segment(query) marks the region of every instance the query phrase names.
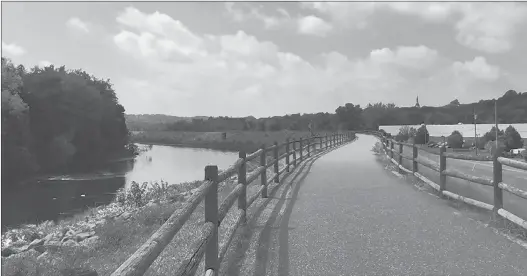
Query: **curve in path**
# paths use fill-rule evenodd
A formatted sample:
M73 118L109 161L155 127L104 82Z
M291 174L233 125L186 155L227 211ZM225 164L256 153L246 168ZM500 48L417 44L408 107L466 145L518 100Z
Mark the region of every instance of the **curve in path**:
M267 219L256 218L246 227L245 236L248 240L243 261L239 262L239 269L230 275L394 275L527 275L527 250L462 215L440 199L426 195L382 167L370 150L378 139L365 135L360 135L358 140L320 157L312 166L301 171L308 176L303 179L297 178L288 183L277 203L262 210Z

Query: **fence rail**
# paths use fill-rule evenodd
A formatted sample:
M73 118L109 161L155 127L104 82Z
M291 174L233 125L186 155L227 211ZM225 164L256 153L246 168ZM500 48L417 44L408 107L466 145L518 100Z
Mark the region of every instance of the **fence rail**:
M205 275L216 276L220 265L235 234L238 227L247 221L247 208L253 204L258 198L267 198L267 186L273 182L278 183L281 176L300 165L308 157L315 153L317 145L320 152L339 146L354 139L356 134L350 132L321 136L317 136L291 141L287 139L285 143L278 144L277 142L266 148L264 144L260 149L248 155L242 150L239 154L239 159L227 169L219 174L217 166L205 166L205 179L197 190L182 208L173 213L167 221L130 257L116 270L110 276L134 276L143 275L187 221L193 212L201 202L205 201L205 224L201 226L200 236L186 256L185 260L174 275L194 275L204 255L205 259ZM218 228L236 200L238 204L238 211L235 224L227 230L227 242L219 247ZM220 204L218 200L218 184L237 174L238 178L238 183ZM247 196L247 185L259 177L261 178L261 186L254 195ZM255 159L260 156L260 166L248 174L246 168L247 162ZM285 158L286 166L279 171L279 161ZM268 178L267 171L268 167L273 167L274 175ZM272 153L273 160L268 162L266 153ZM285 153L278 155L279 149L285 147ZM303 156L303 150L307 150L307 156Z
M510 167L527 171L527 163L522 162L502 157L500 157L500 152L496 151L492 157L480 156L471 156L466 154L447 152L445 146L440 147L439 159L439 163L427 158L420 157L418 153L422 149L413 144L395 141L384 136L382 133L373 131L365 131L361 133L374 135L381 139L384 152L388 155L392 163L396 164L399 168L407 171L413 174L437 190L443 195L493 212L495 216L500 216L527 230L527 221L512 213L504 209L503 204L503 191L527 200L527 191L522 190L511 185L503 183L503 165ZM447 176L466 180L470 182L493 187L494 203L493 205L470 198L465 197L446 190L446 178ZM493 175L493 179L466 174L458 170L451 168L446 168L448 158L453 159L476 161L492 161ZM440 184L435 183L418 173L417 163L440 173ZM407 146L412 148L413 154L411 158L402 155L402 146ZM402 158L404 158L412 161L412 170L410 171L403 167ZM397 155L398 160L394 159L394 155ZM397 150L394 145L399 145Z

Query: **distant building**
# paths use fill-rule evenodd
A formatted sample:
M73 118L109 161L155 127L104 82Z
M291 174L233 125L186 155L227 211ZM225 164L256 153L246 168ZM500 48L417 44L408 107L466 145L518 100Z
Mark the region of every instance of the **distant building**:
M415 107L418 108L420 108L420 106L418 97L417 95Z

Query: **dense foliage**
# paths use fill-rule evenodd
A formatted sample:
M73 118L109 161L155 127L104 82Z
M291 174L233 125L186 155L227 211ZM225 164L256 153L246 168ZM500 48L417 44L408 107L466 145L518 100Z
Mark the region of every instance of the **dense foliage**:
M28 71L21 65L16 67L9 59L2 58L2 182L9 185L19 178L28 176L35 173L55 172L86 168L112 155L121 153L128 147L128 132L124 116L125 109L119 103L110 81L96 78L81 70L66 70L64 66L56 68L52 65L44 68L35 67Z
M410 138L414 138L417 132L415 129L415 128L407 126L403 126L399 129L399 133L395 136L395 140L397 141L404 142L408 141Z
M364 108L359 105L348 103L337 108L334 113L296 114L263 118L246 117L242 118L218 117L201 117L187 118L163 115L127 115L126 119L130 130L141 131L163 131L167 130L180 131L240 131L245 130L264 131L293 130L309 130L310 123L315 131L333 131L339 129L370 129L377 130L380 125L398 125L439 124L456 124L460 123L467 124L474 122L474 113L477 114L477 123L481 124L488 123L494 123L494 100L482 100L477 103L461 104L456 99L449 104L439 107L424 106L420 108L414 107L398 107L391 103L387 104L381 103L369 104ZM527 123L527 92L519 93L513 90L509 90L501 97L497 99L498 117L498 123Z
M451 135L447 138L448 144L451 148L463 148L464 138L462 135L459 131L455 130L456 131L453 131Z
M429 140L429 133L425 125L422 125L417 131L415 135L415 144L426 144Z
M510 125L505 131L504 135L505 145L506 150L516 149L521 148L524 146L524 142L521 136L514 127Z

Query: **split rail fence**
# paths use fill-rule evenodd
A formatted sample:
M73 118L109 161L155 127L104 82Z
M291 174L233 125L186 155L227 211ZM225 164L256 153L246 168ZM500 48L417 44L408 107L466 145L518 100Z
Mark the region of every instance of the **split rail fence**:
M129 258L114 272L111 276L136 276L143 275L187 221L198 205L204 200L205 212L204 216L205 222L202 227L200 237L194 245L191 257L185 260L174 275L194 275L204 255L205 271L206 276L217 275L220 265L239 226L247 221L246 214L247 208L259 198L267 198L267 187L271 182L279 183L281 177L284 173L294 169L310 156L315 154L317 145L319 152L331 149L353 140L355 136L352 132L318 136L290 141L280 144L276 142L270 147L263 146L258 150L248 155L244 151L239 151L239 159L225 171L218 173L218 166L205 166L205 179L198 189L183 207L172 214L168 220ZM227 242L220 248L219 246L218 233L219 226L229 210L236 200L239 211L236 222L227 232ZM222 202L218 205L218 187L220 183L237 174L238 184ZM261 177L261 185L254 195L247 196L246 185ZM246 168L247 162L260 157L260 166L248 174ZM271 165L274 169L274 175L268 178L267 170ZM279 170L279 161L285 158L285 168ZM267 163L267 153L272 153L273 161ZM279 156L279 149L285 147L285 152ZM307 156L302 155L307 149Z
M439 163L419 156L419 148L414 144L396 141L383 136L382 133L373 131L363 131L362 133L375 135L381 139L384 151L389 157L391 161L401 170L414 175L435 189L443 195L466 203L481 208L491 211L497 216L500 216L527 230L527 221L512 213L504 209L503 204L503 191L507 192L524 199L527 199L527 191L525 191L503 182L503 165L517 169L527 170L527 163L502 157L500 156L500 152L496 151L492 157L482 156L473 156L459 153L447 152L445 146L440 148ZM457 178L482 185L493 187L493 205L470 198L465 197L446 190L446 184L447 176ZM485 177L469 175L458 170L450 168L447 169L447 159L455 159L477 161L492 161L493 169L493 179ZM435 183L422 175L418 171L418 163L439 173L439 184ZM403 145L412 148L412 157L403 155ZM412 166L411 171L403 166L403 158L412 162Z

